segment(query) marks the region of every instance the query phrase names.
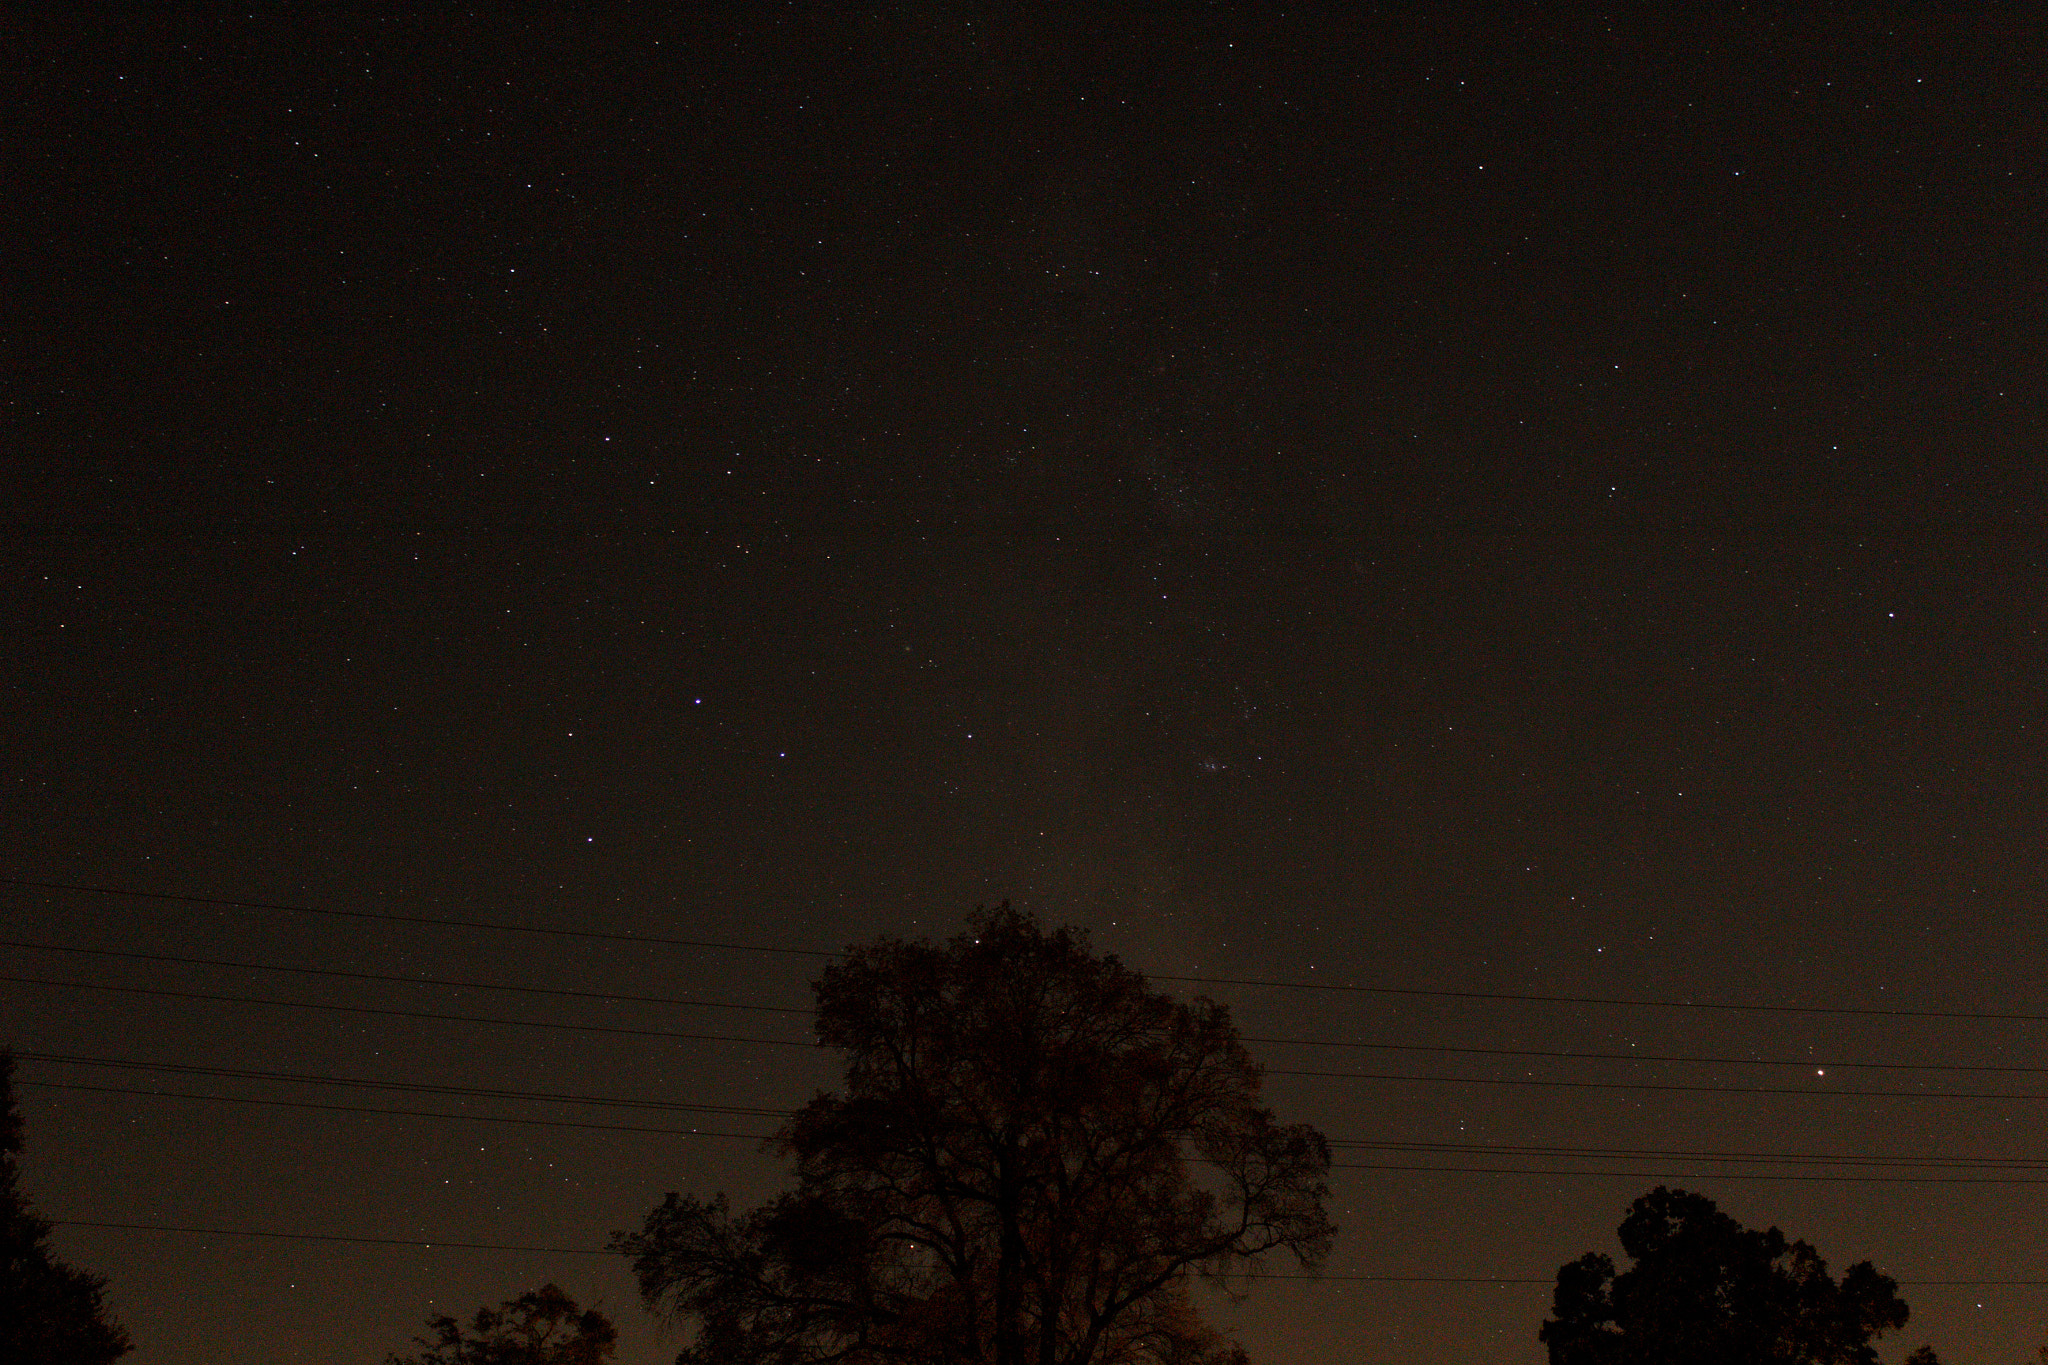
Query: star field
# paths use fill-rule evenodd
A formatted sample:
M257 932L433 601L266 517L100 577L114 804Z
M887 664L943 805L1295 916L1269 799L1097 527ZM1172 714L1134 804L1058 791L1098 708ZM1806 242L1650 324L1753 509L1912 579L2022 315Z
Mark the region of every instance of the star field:
M1548 1280L1660 1180L1900 1277L1915 1320L1882 1350L2014 1365L2043 1344L2048 1312L2035 1186L2042 1177L2042 481L2033 24L1885 9L1822 18L1306 19L1228 8L1089 21L946 5L878 16L791 9L687 20L293 16L29 21L17 43L24 283L13 303L4 533L7 741L0 1038L22 1052L27 1187L69 1257L104 1274L143 1363L380 1360L437 1312L462 1313L553 1279L620 1323L622 1365L673 1359L605 1242L672 1190L759 1200L781 1177L753 1136L834 1078L803 1017L822 955L878 934L950 936L973 905L1010 899L1237 1013L1277 1111L1338 1141L1332 1279L1264 1282L1212 1311L1261 1360L1539 1361Z

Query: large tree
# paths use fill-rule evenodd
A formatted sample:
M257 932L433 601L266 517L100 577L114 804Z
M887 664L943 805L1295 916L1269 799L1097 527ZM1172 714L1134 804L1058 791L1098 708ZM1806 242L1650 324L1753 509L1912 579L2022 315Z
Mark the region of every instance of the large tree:
M10 1050L0 1050L0 1360L12 1365L104 1365L133 1349L125 1331L108 1317L104 1301L106 1278L71 1266L55 1256L47 1243L52 1224L33 1213L20 1186L19 1159L24 1147L24 1126L15 1103L12 1082L14 1059Z
M388 1355L386 1365L603 1365L614 1353L617 1332L609 1319L597 1309L580 1310L575 1300L551 1282L492 1308L481 1308L466 1323L444 1314L428 1319L429 1335L414 1339L423 1350L407 1356Z
M1313 1270L1330 1247L1326 1141L1310 1126L1282 1126L1257 1098L1262 1074L1241 1045L1225 1006L1163 995L1115 958L1092 954L1080 930L1051 931L1006 905L976 915L968 932L943 945L883 938L851 950L817 982L817 1038L844 1053L844 1087L815 1097L786 1124L776 1141L795 1166L795 1187L750 1213L673 1193L616 1246L631 1257L648 1307L697 1329L678 1365L880 1365L1200 1365L1245 1359L1241 1351L1203 1323L1190 1297L1195 1278L1223 1279L1273 1252Z
M1559 1269L1552 1316L1539 1331L1553 1365L1876 1365L1872 1338L1905 1325L1910 1313L1894 1282L1866 1261L1849 1267L1839 1282L1829 1275L1824 1261L1805 1241L1790 1241L1775 1227L1760 1231L1744 1227L1702 1195L1659 1187L1635 1201L1619 1228L1619 1240L1634 1266L1620 1273L1605 1254L1589 1254ZM1935 1357L1928 1351L1914 1359L1932 1365Z

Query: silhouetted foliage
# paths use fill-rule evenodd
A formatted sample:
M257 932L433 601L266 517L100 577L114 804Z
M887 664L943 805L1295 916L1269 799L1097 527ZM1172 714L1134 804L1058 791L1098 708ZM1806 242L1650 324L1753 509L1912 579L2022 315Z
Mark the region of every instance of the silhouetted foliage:
M466 1325L445 1314L429 1318L429 1336L414 1339L424 1350L410 1356L388 1355L386 1365L601 1365L613 1355L617 1334L611 1321L597 1309L583 1310L556 1285L549 1283L493 1308L480 1308Z
M1309 1126L1281 1126L1257 1100L1260 1077L1222 1006L1159 994L1115 958L1094 956L1080 930L1049 931L1006 905L975 915L970 931L942 946L885 939L852 950L817 982L817 1036L845 1053L844 1089L816 1096L780 1132L779 1148L796 1161L796 1187L751 1212L672 1194L616 1246L632 1258L649 1309L697 1328L679 1365L805 1365L809 1362L1031 1365L1222 1365L1245 1356L1198 1317L1189 1295L1195 1276L1219 1278L1279 1251L1312 1270L1330 1247L1326 1141Z
M104 1302L105 1278L68 1265L52 1254L46 1242L53 1225L32 1212L19 1185L19 1160L24 1144L24 1128L13 1094L14 1059L11 1051L0 1050L0 1360L10 1365L104 1365L133 1349L126 1332L108 1318Z
M1893 1280L1864 1262L1849 1267L1839 1283L1828 1275L1824 1260L1804 1241L1790 1241L1777 1229L1746 1229L1702 1195L1659 1187L1635 1201L1618 1230L1622 1247L1635 1263L1620 1274L1605 1254L1589 1254L1559 1269L1552 1316L1539 1331L1553 1365L1876 1365L1872 1338L1905 1325L1910 1313ZM1929 1349L1916 1365L1938 1365Z

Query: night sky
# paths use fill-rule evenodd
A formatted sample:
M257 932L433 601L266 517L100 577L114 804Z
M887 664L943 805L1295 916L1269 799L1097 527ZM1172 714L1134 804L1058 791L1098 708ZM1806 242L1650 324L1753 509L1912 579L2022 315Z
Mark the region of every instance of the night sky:
M1899 1277L1915 1317L1884 1357L1931 1342L1951 1365L2019 1365L2048 1339L2048 1020L2043 409L2048 42L2028 8L1851 7L1828 18L1470 20L1412 10L1304 21L1255 7L1056 23L1023 6L930 4L866 11L761 5L726 19L18 18L5 42L9 105L0 811L0 1039L20 1049L29 1195L51 1219L293 1234L291 1239L61 1225L61 1252L106 1275L141 1365L376 1362L424 1324L553 1280L620 1323L622 1365L671 1360L619 1257L589 1255L672 1191L765 1198L782 1168L744 1136L761 1133L835 1075L800 1012L827 952L878 934L950 936L977 903L1012 902L1234 1009L1284 1120L1314 1122L1338 1144L1331 1280L1267 1282L1213 1312L1264 1362L1539 1362L1549 1280L1660 1180Z

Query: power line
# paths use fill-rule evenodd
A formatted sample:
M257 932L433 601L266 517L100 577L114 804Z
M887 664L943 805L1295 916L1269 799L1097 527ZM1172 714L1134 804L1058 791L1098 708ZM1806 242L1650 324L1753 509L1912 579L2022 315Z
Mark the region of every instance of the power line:
M453 1095L468 1098L505 1099L668 1111L713 1113L744 1117L787 1118L794 1111L761 1107L710 1104L657 1099L397 1081L174 1063L151 1063L34 1051L18 1051L13 1054L19 1060L111 1069L138 1070L220 1078L277 1081L342 1088Z
M2048 1170L2048 1161L2031 1158L1885 1156L1808 1153L1743 1152L1505 1144L1350 1139L1329 1141L1333 1148L1395 1152L1438 1152L1461 1155L1556 1157L1568 1159L1628 1159L1656 1157L1706 1161L1806 1165L1837 1165L1971 1170L1978 1169Z
M1459 1045L1394 1043L1241 1035L1242 1042L1261 1045L1530 1058L1670 1063L1681 1064L2014 1074L2048 1074L2048 1066L1992 1064L1871 1062L1812 1058L1794 1059L1546 1049L1491 1048ZM0 946L37 951L417 986L498 991L570 998L657 1004L814 1017L815 1010L706 1000L693 998L568 989L460 979L423 977L84 947L17 940L0 940Z
M611 1256L622 1254L612 1249L583 1248L341 1235L76 1219L51 1220L55 1226L84 1227L106 1229L397 1247L426 1250L445 1249L484 1250L570 1255ZM1246 1272L1235 1279L1407 1284L1475 1284L1527 1286L1555 1284L1554 1278L1517 1276L1434 1276L1327 1273ZM2048 1287L2048 1279L1962 1280L1957 1279L1923 1280L1902 1279L1895 1282L1902 1287Z
M501 991L562 997L670 1005L811 1017L815 1012L811 1009L734 1003L683 997L658 996L545 987L445 978L422 977L161 954L0 939L0 946L39 951L268 972L398 984Z
M1240 1278L1312 1281L1368 1282L1402 1284L1446 1284L1555 1285L1555 1278L1392 1276L1271 1272L1256 1272ZM1969 1280L1950 1279L1900 1279L1893 1282L1899 1286L1914 1288L1947 1287L1972 1288L2011 1287L2048 1287L2048 1279Z
M2048 1185L2048 1177L2005 1177L1841 1175L1735 1171L1695 1172L1591 1170L1562 1170L1543 1168L1451 1166L1414 1164L1332 1162L1332 1169L1352 1169L1441 1174L1491 1174L1537 1176L1548 1178L1610 1178L1640 1180L1705 1182L1741 1180L1786 1183L1955 1185Z
M607 1249L576 1248L456 1241L432 1241L413 1239L282 1232L74 1219L50 1220L56 1226L81 1227L331 1243L390 1246L418 1249L457 1249L526 1252L565 1255L608 1256L620 1254Z
M470 920L319 907L239 899L143 891L8 877L0 877L0 883L25 887L223 907L284 912L369 921L381 921L647 945L688 947L829 959L840 954L816 950L524 925L512 922Z
M1742 1180L1783 1183L2048 1186L2048 1177L1909 1175L1905 1176L1802 1174L1728 1171L1705 1172L1586 1170L1340 1161L1332 1161L1330 1169L1445 1175L1514 1175L1553 1178L1578 1178L1704 1182ZM54 1082L26 1081L22 1085L53 1089L345 1113L467 1121L533 1127L695 1137L716 1137L770 1141L773 1135L690 1129L677 1129L377 1107Z
M1286 1045L1365 1050L1425 1052L1504 1057L1772 1067L1793 1067L1856 1070L1918 1071L2019 1074L2048 1074L2048 1067L1998 1064L1955 1064L1879 1062L1810 1058L1799 1059L1688 1055L1632 1052L1594 1052L1570 1050L1491 1048L1457 1045L1372 1043L1351 1041L1241 1036L1240 1041L1265 1045Z
M1413 988L1156 974L1153 980L1408 997L1445 998L1479 1001L1566 1004L1751 1013L2022 1022L2048 1022L2048 1014L1917 1010L1892 1008L1749 1004L1614 997L1571 996Z
M409 1092L697 1112L712 1112L771 1118L790 1118L796 1110L695 1104L688 1102L550 1091L521 1091L236 1068L153 1062L23 1050L14 1054L20 1060L120 1070L134 1070ZM2003 1167L2025 1169L2048 1168L2048 1162L2027 1158L1979 1158L1895 1157L1818 1153L1747 1152L1435 1142L1330 1138L1331 1147L1402 1151L1435 1151L1505 1156L1607 1157L1611 1158L1666 1157L1694 1160L1926 1166L1944 1168Z
M759 1107L727 1106L571 1092L511 1090L171 1063L150 1062L23 1050L14 1054L20 1060L110 1069L310 1084L349 1088L634 1108L664 1111L710 1112L755 1117L788 1118L797 1111ZM1942 1168L2002 1167L2037 1170L2048 1163L2026 1158L1877 1157L1819 1153L1775 1153L1401 1141L1331 1138L1331 1147L1515 1156L1607 1157L1625 1159L1648 1156L1697 1160L1927 1166Z
M1682 1083L1549 1080L1522 1078L1420 1076L1411 1074L1300 1070L1266 1068L1265 1075L1276 1076L1557 1089L1768 1095L1811 1097L2029 1101L2048 1101L2048 1093L1921 1091L1861 1089L1815 1089L1792 1087L1691 1085Z
M1544 1080L1529 1078L1468 1077L1273 1068L1263 1068L1266 1076L1529 1088L1796 1096L1800 1097L2026 1101L2048 1101L2048 1093L1975 1092L1696 1085L1683 1083ZM0 974L0 981L94 991L447 1022L466 1022L518 1027L709 1042L728 1042L811 1049L818 1044L791 1040L469 1015L379 1007L285 1000L149 987L125 986Z
M1370 986L1336 983L1162 974L1150 974L1150 979L1200 985L1222 985L1407 997L1756 1013L2048 1023L2048 1014L1865 1007L1756 1004ZM0 876L0 884L108 896L324 916L359 920L418 924L658 946L675 946L828 959L842 955L824 950L523 925L510 922L453 919L147 891Z
M705 1112L767 1118L789 1118L796 1110L722 1105L570 1092L515 1090L136 1060L33 1051L17 1051L16 1060L98 1068L405 1092L690 1112ZM1548 1156L1572 1159L1630 1159L1648 1157L1737 1162L1930 1167L1944 1169L2048 1169L2048 1161L2031 1158L1888 1156L1838 1154L1586 1147L1339 1138L1328 1139L1334 1148L1494 1156ZM766 1139L768 1134L737 1135ZM157 1091L116 1092L153 1094Z
M1543 1177L1705 1182L1740 1180L1781 1183L2048 1186L2048 1177L1912 1175L1905 1176L1726 1171L1703 1172L1588 1170L1375 1162L1332 1161L1330 1169L1445 1175L1510 1175ZM129 1095L329 1112L479 1122L518 1126L692 1137L717 1137L768 1142L773 1135L581 1122L351 1105L56 1082L26 1081L25 1086L95 1093Z
M809 1049L819 1046L815 1042L629 1027L528 1020L379 1007L284 1000L148 987L123 986L0 974L0 981L74 989L288 1008L447 1022L463 1022L605 1034L716 1042L734 1042Z
M758 1141L770 1141L774 1135L703 1129L685 1129L476 1114L453 1114L444 1112L238 1096L225 1096L188 1092L27 1080L18 1083L26 1087L99 1093L182 1099L316 1111L480 1122L515 1126L691 1137L713 1137Z

